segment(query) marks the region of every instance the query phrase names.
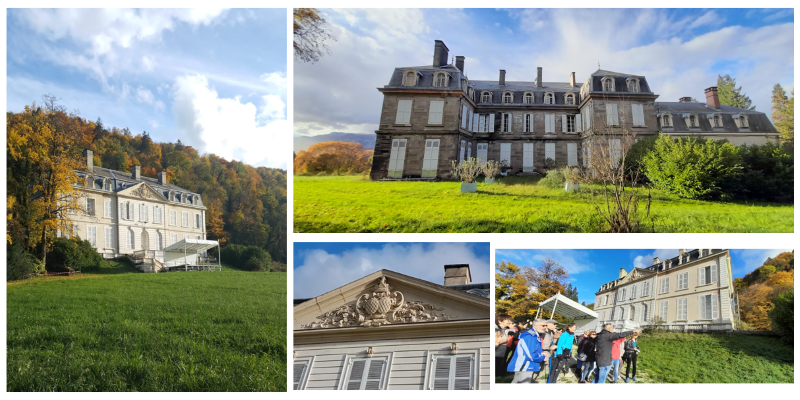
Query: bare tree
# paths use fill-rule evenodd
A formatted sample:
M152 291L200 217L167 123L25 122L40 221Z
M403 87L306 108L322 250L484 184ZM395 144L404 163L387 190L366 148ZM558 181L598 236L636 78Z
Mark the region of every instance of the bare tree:
M626 168L626 159L628 151L636 141L636 133L629 128L632 124L631 107L623 97L622 101L611 103L605 98L604 105L617 104L617 115L608 116L605 125L592 124L592 128L585 134L588 138L584 145L584 163L586 167L583 181L601 185L600 189L588 184L591 204L596 212L609 227L608 231L614 233L626 233L652 231L654 227L647 228L646 223L648 219L652 222L650 215L651 198L649 190L645 199L640 193L641 189L639 185L643 173L637 168ZM640 210L640 201L645 201L645 210Z
M326 54L331 54L326 41L330 39L335 41L336 39L324 25L326 23L325 19L320 16L318 10L314 8L295 8L293 15L293 46L295 58L301 61L315 63Z

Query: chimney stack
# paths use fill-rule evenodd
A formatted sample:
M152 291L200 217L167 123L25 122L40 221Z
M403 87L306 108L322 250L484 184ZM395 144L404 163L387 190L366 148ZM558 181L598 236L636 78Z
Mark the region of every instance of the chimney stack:
M444 265L445 274L444 279L444 286L465 285L471 283L471 278L469 264L454 264L452 265Z
M570 77L570 85L573 87L575 87L575 72L571 72Z
M621 279L627 276L627 272L624 268L620 268L619 275L619 279Z
M653 260L653 265L659 264L661 261L659 257L655 257Z
M435 40L435 44L433 60L433 66L436 67L447 65L448 55L449 50L442 40Z
M692 98L690 97L681 97L679 100L679 102L684 103L690 103L692 102Z
M715 109L720 109L720 104L718 94L718 87L710 87L705 90L706 100L706 104L711 107Z
M138 180L136 181L141 180L141 166L139 165L134 165L132 169L132 171L133 179Z
M542 87L542 67L537 67L537 72L536 87Z
M89 149L85 149L83 152L83 156L87 159L86 160L87 171L92 172L93 172L93 151Z
M506 71L501 69L499 73L499 84L500 86L504 86L505 84L505 77Z
M456 56L455 59L456 66L463 74L464 70L464 63L465 57L463 56Z
M159 172L158 173L158 183L163 185L168 183L167 171L161 171Z

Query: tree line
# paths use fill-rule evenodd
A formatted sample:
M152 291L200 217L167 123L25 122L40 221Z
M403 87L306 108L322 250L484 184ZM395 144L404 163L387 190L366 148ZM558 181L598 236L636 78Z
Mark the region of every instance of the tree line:
M495 314L510 314L515 320L522 321L534 318L539 310L539 304L549 298L559 293L578 303L578 290L569 282L570 276L567 270L555 260L547 258L534 267L526 266L520 266L512 262L503 261L496 263L495 284ZM553 318L562 322L572 322L557 314ZM546 314L540 314L541 318Z
M373 150L365 150L360 143L352 142L330 141L313 144L306 150L302 150L294 156L294 175L347 175L367 173L371 168Z
M229 161L213 154L201 154L191 146L180 143L155 143L147 132L132 134L128 128L106 127L100 118L93 122L65 110L53 96L46 95L41 106L34 103L20 112L7 112L7 217L8 221L7 246L16 246L44 262L56 231L67 226L66 213L78 208L73 184L79 183L75 169L85 169L84 149L94 150L93 165L130 173L132 165L141 165L143 176L156 178L158 171L166 171L169 182L190 191L200 194L206 208L206 226L209 239L264 249L274 261L285 263L287 258L287 229L286 225L287 199L286 170L252 166L236 160Z
M794 258L793 252L784 252L773 258L769 258L759 267L742 278L735 278L733 284L738 296L740 315L742 323L741 329L770 330L785 334L793 333L787 330L793 327Z

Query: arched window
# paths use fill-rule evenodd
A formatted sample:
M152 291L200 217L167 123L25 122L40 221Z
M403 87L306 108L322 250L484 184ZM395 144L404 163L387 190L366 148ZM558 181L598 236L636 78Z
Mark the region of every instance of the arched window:
M503 103L512 103L513 101L513 94L510 92L505 92L503 95Z
M529 93L525 93L524 98L524 103L527 104L534 104L534 99L532 93L528 92Z
M135 249L135 245L134 234L132 230L128 228L127 233L127 248L133 250L131 249Z
M640 90L639 86L639 82L637 78L631 77L632 78L628 78L627 82L628 90L631 92L639 92Z
M722 126L721 121L721 119L719 115L714 115L713 118L714 127L717 128Z
M108 179L104 179L103 182L104 186L104 190L106 190L110 191L111 189L111 181Z
M474 100L474 90L471 86L468 90L468 94L469 98Z
M744 116L740 116L739 119L740 127L742 127L746 126L746 120Z
M434 78L434 87L445 87L447 86L446 75L445 73L437 73Z
M414 70L406 70L403 74L403 83L402 81L403 86L415 86L417 83L417 72Z
M485 92L482 92L481 101L481 103L490 103L491 101L491 93L487 91L483 91Z
M667 127L672 125L670 115L666 114L665 113L662 117L662 126L663 126Z
M88 188L93 188L93 178L91 175L87 175L85 179L85 186Z
M156 232L155 243L155 250L163 250L163 241L160 231L158 231Z
M553 93L546 93L544 99L544 104L555 104L555 97Z
M615 91L614 83L614 79L611 77L606 77L602 78L602 83L603 91L610 92L611 92Z
M169 201L175 201L175 193L172 191L170 191L169 194Z
M565 95L565 104L570 105L574 105L575 103L574 98L574 94L573 94L570 93Z
M697 122L696 117L695 115L690 115L689 119L690 123L689 127L695 127L697 126Z

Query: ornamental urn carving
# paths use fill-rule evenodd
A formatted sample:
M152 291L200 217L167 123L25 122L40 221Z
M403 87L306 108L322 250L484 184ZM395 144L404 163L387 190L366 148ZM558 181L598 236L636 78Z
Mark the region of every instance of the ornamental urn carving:
M378 326L389 324L393 313L404 305L404 298L401 292L397 291L392 291L384 276L380 280L376 285L372 294L363 294L356 300L356 309L366 315L366 319L362 325L367 327Z

